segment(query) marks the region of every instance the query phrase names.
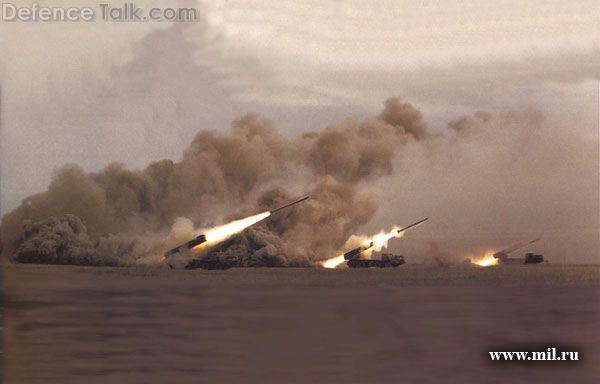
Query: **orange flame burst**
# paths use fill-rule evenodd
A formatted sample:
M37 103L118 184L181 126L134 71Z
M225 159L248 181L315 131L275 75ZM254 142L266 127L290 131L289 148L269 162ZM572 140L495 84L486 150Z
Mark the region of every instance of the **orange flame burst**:
M343 263L345 259L343 254L338 256L328 259L324 261L320 262L321 267L332 269L337 267Z
M482 258L476 261L474 261L474 265L475 264L482 267L486 267L498 265L498 259L497 259L493 256L494 252L493 251L489 251L485 253L485 254Z

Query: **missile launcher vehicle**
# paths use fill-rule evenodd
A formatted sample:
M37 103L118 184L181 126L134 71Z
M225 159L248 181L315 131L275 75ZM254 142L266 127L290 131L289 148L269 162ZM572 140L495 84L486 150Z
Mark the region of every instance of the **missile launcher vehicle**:
M206 238L204 234L201 234L195 238L185 243L166 252L164 255L165 258L168 258L179 253L185 252L205 242L206 242Z
M347 265L351 268L368 268L373 267L382 268L397 267L405 263L404 256L390 254L388 253L382 254L380 259L364 259L356 258L348 260Z
M359 259L361 253L373 247L373 242L370 242L370 245L358 247L354 249L345 253L344 254L344 259L347 260Z
M531 253L526 253L525 256L525 264L538 264L544 262L544 260L543 255Z
M518 243L498 252L494 253L493 257L497 259L499 265L507 265L530 264L535 264L542 263L544 260L542 255L535 254L531 253L527 253L524 258L512 258L508 255L517 250L534 243L540 240L540 237L527 243Z
M404 256L390 254L386 253L382 254L380 259L369 259L361 258L361 254L374 246L374 242L371 242L367 245L358 247L343 254L345 260L347 260L348 267L353 268L362 268L377 267L382 268L397 267L405 263ZM399 234L428 220L428 218L426 218L398 230L397 233Z
M173 269L177 266L182 266L186 269L194 269L199 268L215 270L216 269L228 269L234 266L223 261L206 256L188 261L187 254L195 247L206 242L207 240L205 235L201 234L193 239L172 249L171 249L164 253L164 259L169 267ZM305 196L268 212L269 216L272 214L309 199L309 196Z
M191 260L184 268L189 270L192 269L198 269L198 268L210 270L226 270L232 268L233 266L232 264L218 258L214 257L207 256L205 257Z

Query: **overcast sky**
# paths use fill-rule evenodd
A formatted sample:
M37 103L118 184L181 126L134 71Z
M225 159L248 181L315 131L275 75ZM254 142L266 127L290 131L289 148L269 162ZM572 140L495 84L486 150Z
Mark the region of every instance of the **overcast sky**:
M232 119L252 110L272 118L284 133L291 136L299 132L317 129L349 117L364 117L376 114L387 97L398 96L421 109L432 131L443 131L450 120L480 110L499 113L534 105L553 119L565 121L561 129L591 141L598 141L598 88L600 53L600 8L597 1L547 1L542 8L539 1L466 1L459 6L445 1L366 1L199 1L135 2L141 6L195 6L202 19L192 23L112 23L97 21L90 23L0 23L0 69L2 74L1 209L4 214L19 204L22 198L45 189L55 168L66 163L77 163L92 172L115 160L136 168L163 157L178 159L197 131L204 129L226 130ZM40 1L46 6L90 4L86 1ZM576 115L578 124L568 123Z

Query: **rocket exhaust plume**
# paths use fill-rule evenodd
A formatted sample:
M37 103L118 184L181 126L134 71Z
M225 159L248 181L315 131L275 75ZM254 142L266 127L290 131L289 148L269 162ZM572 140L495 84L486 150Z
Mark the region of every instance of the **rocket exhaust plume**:
M197 251L203 248L217 244L225 240L251 226L267 218L272 214L308 199L309 195L304 197L270 211L265 211L239 220L235 220L226 224L214 227L207 230L202 234L191 240L166 252L163 259L167 258L178 253L183 253L187 251Z
M322 267L330 269L334 269L345 261L344 254L337 256L326 260L320 263Z
M245 218L233 221L229 223L209 229L205 232L206 242L209 244L218 243L228 238L233 235L242 231L252 225L270 216L272 212L267 211Z
M482 267L486 267L498 265L498 259L494 257L494 255L493 251L489 251L485 253L484 257L474 262L474 264L475 264Z
M391 230L387 232L381 232L371 237L365 237L365 236L350 238L347 243L354 243L358 239L362 245L343 254L326 260L321 262L320 265L325 268L335 268L340 265L346 260L350 260L356 258L360 258L361 255L365 255L369 259L373 251L379 251L383 248L386 248L389 240L395 237L399 238L402 237L405 231L418 225L429 219L425 218L419 221L402 228L395 227Z

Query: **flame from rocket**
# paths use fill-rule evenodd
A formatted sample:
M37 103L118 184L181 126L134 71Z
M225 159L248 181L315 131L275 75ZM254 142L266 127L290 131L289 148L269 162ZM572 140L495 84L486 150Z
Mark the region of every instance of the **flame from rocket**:
M204 244L207 246L219 243L227 239L233 235L241 232L245 229L265 219L271 215L271 211L266 211L252 216L237 220L231 222L223 225L214 227L206 230L204 233L206 240L205 242L191 249L193 250L200 247Z
M230 222L226 224L203 230L202 234L187 242L166 252L162 260L179 253L183 253L187 252L196 253L204 249L215 245L226 240L232 236L261 221L267 218L276 212L306 200L310 197L308 195L285 205L270 211L266 211L241 219Z
M494 251L487 251L482 258L478 260L473 262L475 264L482 267L486 267L498 265L498 259L494 257Z

